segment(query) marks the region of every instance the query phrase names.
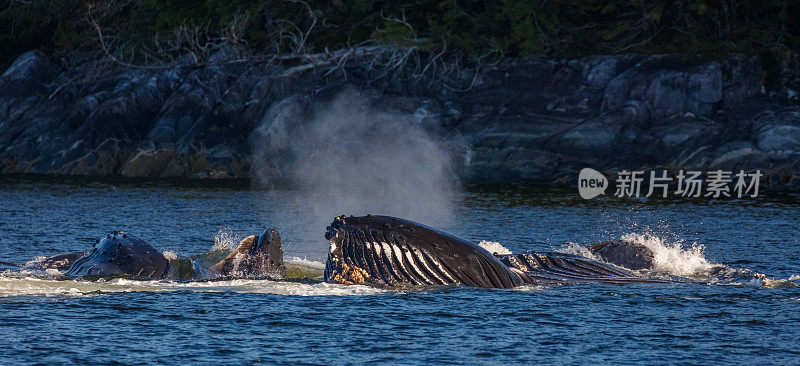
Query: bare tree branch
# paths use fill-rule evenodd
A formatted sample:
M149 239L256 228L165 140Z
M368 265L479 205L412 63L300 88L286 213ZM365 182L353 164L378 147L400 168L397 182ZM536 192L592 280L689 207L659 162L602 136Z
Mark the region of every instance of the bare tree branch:
M466 89L460 89L457 85L464 85L461 57L451 57L446 60L447 48L446 42L442 39L442 47L435 53L424 51L418 46L428 41L415 38L410 40L413 46L385 45L369 40L353 46L331 51L326 48L324 52L314 53L307 52L309 40L318 21L317 13L304 0L286 0L302 5L312 22L304 31L288 19L273 19L267 24L274 26L272 52L255 56L248 54L247 44L241 40L240 29L244 27L247 17L238 17L221 32L213 35L209 31L207 26L191 26L185 23L175 28L170 37L155 36L151 47L142 44L137 52L149 63L139 64L128 61L134 59L134 48L128 49L129 56L124 58L112 49L116 37L105 34L100 24L103 18L129 4L132 0L122 3L112 0L103 7L90 7L87 16L87 20L96 33L99 45L106 59L122 67L152 70L188 68L197 68L235 64L263 65L280 65L285 69L277 77L291 77L300 73L320 69L324 78L338 72L347 80L347 66L354 63L365 65L368 70L374 72L371 77L378 79L411 67L409 76L418 81L427 80L430 85L438 80L449 90L462 91L471 89L475 84L485 59L500 52L490 52L477 58L478 66L470 71L472 79ZM236 57L215 59L213 55L230 48L237 49ZM413 35L417 35L402 13L401 18L383 18L409 27ZM283 53L287 49L293 50L288 53ZM491 66L496 60L486 64Z

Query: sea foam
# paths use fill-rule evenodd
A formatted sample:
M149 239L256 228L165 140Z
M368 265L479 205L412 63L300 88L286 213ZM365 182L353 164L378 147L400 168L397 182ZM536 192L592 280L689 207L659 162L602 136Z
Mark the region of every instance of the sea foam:
M57 280L28 277L8 277L0 276L0 297L31 296L60 297L84 297L118 293L135 292L165 292L186 291L212 293L223 292L246 293L258 293L297 296L338 296L371 295L386 293L397 293L398 291L387 290L358 285L350 286L326 283L313 283L315 284L276 281L239 279L220 281L181 282L167 281L143 281L119 278L106 281L91 281Z

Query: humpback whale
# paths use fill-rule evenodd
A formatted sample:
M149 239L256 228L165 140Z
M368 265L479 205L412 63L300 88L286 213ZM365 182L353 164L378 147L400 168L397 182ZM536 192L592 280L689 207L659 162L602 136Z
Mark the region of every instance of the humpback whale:
M331 242L324 275L324 281L347 284L385 284L438 285L461 284L466 286L479 287L512 288L524 284L523 278L517 273L513 272L490 253L474 244L443 232L409 221L393 217L368 215L363 217L336 217L327 230L325 237Z
M489 288L511 288L526 284L557 284L598 282L617 283L671 282L666 280L641 277L629 270L607 263L580 256L559 253L539 252L505 255L495 255L473 243L415 222L393 217L379 216L347 217L337 216L326 230L325 238L331 241L324 274L324 281L343 284L400 285L458 285Z
M264 277L283 278L286 272L283 260L283 254L280 236L276 229L268 229L258 236L252 235L244 239L235 250L217 262L205 265L209 258L214 258L214 253L198 256L195 260L184 258L169 259L144 240L121 231L113 231L104 238L90 251L65 253L33 262L25 266L22 270L42 270L51 269L66 270L65 275L69 277L91 277L123 275L151 279L203 279L217 277Z

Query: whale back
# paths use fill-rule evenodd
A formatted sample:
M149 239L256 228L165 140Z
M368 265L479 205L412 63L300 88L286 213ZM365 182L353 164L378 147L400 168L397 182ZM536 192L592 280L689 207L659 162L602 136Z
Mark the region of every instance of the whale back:
M654 254L650 249L643 245L637 243L621 240L616 241L608 241L592 245L588 247L589 251L607 262L633 270L650 269L654 268Z
M127 275L133 276L155 278L164 278L169 268L169 262L159 251L143 240L131 235L115 231L102 240L98 244L90 253L76 260L65 274L73 277L92 276Z
M496 288L510 288L523 284L523 280L509 269L489 252L475 244L429 227L410 221L393 217L368 215L361 217L337 217L327 229L326 239L330 240L330 248L324 275L325 281L348 284L360 283L394 285L445 285L456 284L475 287Z

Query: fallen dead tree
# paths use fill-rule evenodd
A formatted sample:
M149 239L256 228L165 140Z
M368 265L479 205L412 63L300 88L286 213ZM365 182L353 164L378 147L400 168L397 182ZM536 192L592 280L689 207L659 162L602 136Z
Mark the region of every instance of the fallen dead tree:
M406 45L382 44L376 40L369 40L353 46L319 52L307 52L308 37L317 23L317 14L306 2L299 0L288 0L304 7L311 21L307 29L302 29L290 21L283 19L274 20L277 27L273 35L273 52L254 54L237 30L244 19L236 19L223 32L212 33L202 27L191 27L185 24L175 29L171 38L157 37L153 41L153 47L142 46L141 55L145 62L134 62L136 50L127 50L128 57L123 57L124 52L114 49L115 36L106 34L101 24L103 18L128 6L133 0L123 2L111 1L100 8L90 8L85 18L95 31L98 44L105 58L112 63L122 67L155 70L164 69L197 68L238 64L278 66L285 70L277 76L288 77L313 70L321 72L326 76L338 73L347 79L347 66L356 63L363 65L377 78L403 70L409 70L409 76L420 81L444 81L443 85L454 90L467 90L473 87L481 71L496 64L499 57L492 52L480 57L468 67L463 66L463 61L461 57L446 56L447 46L443 41L441 49L434 51L418 46L424 43L424 39L413 39ZM216 57L227 50L236 50L230 55ZM402 19L396 19L399 23L411 26ZM466 77L470 82L465 87L463 81Z

